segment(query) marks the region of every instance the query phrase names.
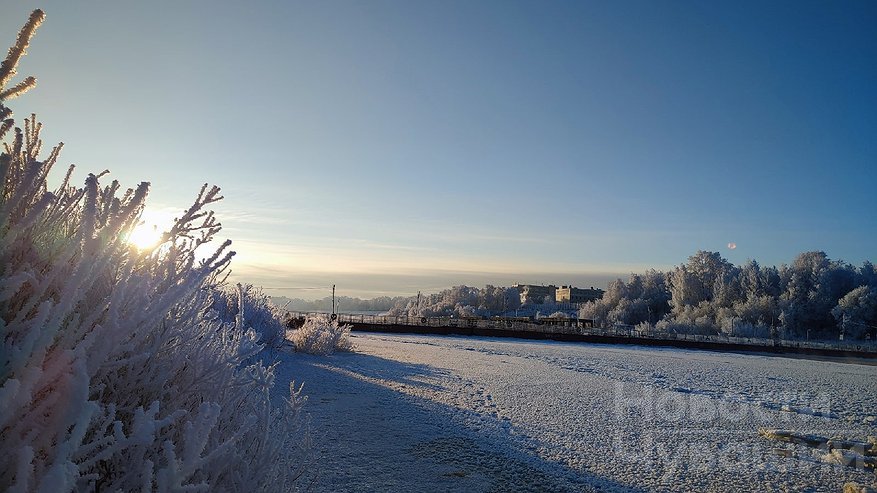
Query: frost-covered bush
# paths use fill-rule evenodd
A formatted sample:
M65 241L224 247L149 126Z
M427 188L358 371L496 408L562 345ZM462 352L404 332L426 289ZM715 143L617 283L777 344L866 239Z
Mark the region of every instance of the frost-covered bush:
M41 158L40 124L32 117L24 121L24 129L16 127L5 101L33 86L33 78L6 89L33 32L43 19L42 11L34 12L0 69L0 138L5 144L0 159L0 329L3 341L0 356L0 487L3 491L240 491L285 489L292 478L303 435L295 418L302 400L294 390L283 407L273 406L268 394L274 382L274 367L251 362L261 349L256 331L224 323L212 308L213 294L233 258L227 241L202 261L195 254L221 230L208 205L221 199L218 188L204 186L193 204L164 235L159 246L140 252L126 241L144 209L149 183L122 192L119 183L101 184L106 172L88 176L83 187L71 186L72 165L58 188L50 192L46 179L59 154L60 145Z
M259 334L259 343L272 348L277 348L282 344L286 328L283 323L283 315L277 307L272 304L268 296L264 294L260 288L255 287L251 284L238 284L234 287L215 290L213 294L214 300L212 307L216 310L218 317L224 322L243 329L252 328Z
M354 347L350 335L351 325L339 325L336 320L331 320L326 314L316 314L308 317L300 328L287 331L287 339L293 343L296 351L312 354L323 355L328 355L338 351L352 351Z

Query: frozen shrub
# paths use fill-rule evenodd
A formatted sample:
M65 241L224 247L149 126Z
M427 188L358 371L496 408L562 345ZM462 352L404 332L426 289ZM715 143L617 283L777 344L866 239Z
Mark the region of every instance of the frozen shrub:
M278 308L271 303L269 297L263 293L261 289L249 284L238 284L233 288L219 289L214 291L214 301L212 306L221 320L242 330L252 328L259 334L259 343L271 348L278 348L284 340L285 327L282 321L283 317Z
M195 253L220 231L220 225L206 207L222 198L218 188L204 186L193 204L164 235L159 246L139 251L126 240L142 213L149 186L148 182L123 192L118 182L100 184L105 174L88 175L82 188L71 186L72 166L58 189L49 191L46 179L59 154L60 145L41 160L40 125L34 117L24 120L24 129L16 128L5 102L33 85L32 77L6 90L15 68L43 14L35 10L0 69L0 139L5 139L0 159L0 328L3 343L0 360L0 486L5 491L242 491L287 489L295 476L296 458L305 442L296 418L302 399L294 389L282 407L273 405L269 395L274 382L274 367L254 360L261 350L256 331L224 322L212 308L214 291L220 287L232 257L227 241L203 260Z
M308 317L300 328L287 331L287 339L293 343L296 351L312 354L323 355L329 355L336 351L353 351L353 346L350 336L350 325L339 325L336 320L332 320L326 315L314 315Z

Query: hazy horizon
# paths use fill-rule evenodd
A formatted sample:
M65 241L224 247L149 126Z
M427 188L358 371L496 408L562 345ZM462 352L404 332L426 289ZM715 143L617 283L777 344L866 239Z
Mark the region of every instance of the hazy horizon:
M627 281L630 274L642 274L651 268L660 272L670 272L676 267L688 262L689 255L674 264L663 266L653 266L643 265L629 271L588 273L552 272L503 273L479 272L431 271L420 270L401 275L370 273L357 274L312 272L296 274L294 283L284 283L285 275L273 276L269 273L257 273L242 281L252 283L253 278L263 279L263 284L255 283L268 295L312 301L331 296L333 283L336 288L336 296L344 296L366 300L383 296L394 297L398 296L409 297L414 296L419 292L425 295L436 293L455 286L463 285L480 288L489 285L508 288L515 284L552 285L558 286L567 285L582 288L594 287L606 290L610 282L619 279ZM776 267L793 264L794 257L777 264L761 264L762 267ZM847 262L845 259L832 258L829 254L830 260ZM855 267L860 267L863 263L850 263Z
M456 285L465 285L473 287L482 287L489 285L510 287L515 283L545 285L571 285L584 288L597 287L605 290L609 282L619 277L627 279L627 275L614 275L610 273L596 274L569 274L553 273L520 275L485 273L451 273L438 271L431 273L422 272L408 275L372 274L362 274L358 276L333 276L322 273L313 273L296 276L295 280L301 282L284 284L272 283L259 284L267 294L311 301L331 296L332 283L336 284L336 296L347 296L352 298L371 299L378 297L415 296L419 291L423 294L433 294ZM448 283L448 279L460 281Z

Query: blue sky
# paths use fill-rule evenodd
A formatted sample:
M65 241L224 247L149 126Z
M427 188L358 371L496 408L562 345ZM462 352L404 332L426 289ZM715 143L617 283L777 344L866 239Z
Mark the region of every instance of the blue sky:
M62 163L78 163L80 181L88 171L108 170L125 185L151 181L150 208L154 217L186 207L204 181L222 186L226 200L216 209L237 252L234 275L286 296L322 297L335 282L341 294L366 297L436 290L450 285L525 282L592 285L650 267L669 269L700 249L718 251L737 264L751 257L765 264L789 263L798 252L817 249L855 264L874 259L877 229L877 5L873 2L510 2L447 1L289 2L46 2L5 4L0 29L8 46L31 8L42 7L48 14L19 72L39 77L37 89L11 104L20 116L35 111L45 124L44 141L65 141Z

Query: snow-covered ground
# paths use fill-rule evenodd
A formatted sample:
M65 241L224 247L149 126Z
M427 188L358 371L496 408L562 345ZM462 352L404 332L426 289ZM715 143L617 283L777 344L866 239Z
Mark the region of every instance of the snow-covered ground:
M780 428L827 436L863 439L877 434L877 367L777 357L630 346L572 344L504 339L405 335L355 334L356 353L322 357L283 353L276 389L287 389L285 378L305 383L316 457L302 485L319 491L840 491L845 481L874 482L874 474L822 462L818 450L766 440L756 433L760 427Z

